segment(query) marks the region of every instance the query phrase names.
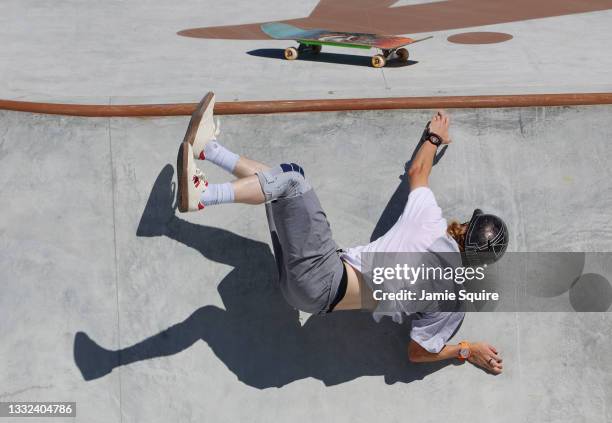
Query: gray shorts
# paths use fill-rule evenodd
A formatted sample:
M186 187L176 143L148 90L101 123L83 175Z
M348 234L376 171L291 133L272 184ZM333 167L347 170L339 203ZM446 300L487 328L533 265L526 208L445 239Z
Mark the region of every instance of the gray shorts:
M328 312L337 294L344 271L344 266L339 256L337 244L333 241L330 226L314 191L305 181L302 170L299 166L293 164L280 166L257 174L267 199L266 210L278 270L281 291L289 304L302 311L315 314Z

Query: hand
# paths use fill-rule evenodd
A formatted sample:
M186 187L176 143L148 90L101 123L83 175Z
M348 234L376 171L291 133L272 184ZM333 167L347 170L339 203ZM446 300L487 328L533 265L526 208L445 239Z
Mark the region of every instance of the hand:
M477 343L470 343L470 355L468 359L469 362L494 374L501 374L503 370L502 359L495 347L483 342Z
M452 142L449 136L450 117L442 110L439 110L432 118L429 127L429 131L439 136L442 140L442 144L449 144Z

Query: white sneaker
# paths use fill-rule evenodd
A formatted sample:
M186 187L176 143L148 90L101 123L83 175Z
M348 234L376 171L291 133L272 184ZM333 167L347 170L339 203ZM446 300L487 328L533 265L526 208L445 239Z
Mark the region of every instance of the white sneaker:
M209 92L200 102L193 113L187 130L184 138L184 142L189 142L193 150L195 159L205 160L204 148L209 141L215 140L220 131L218 121L215 125L213 113L215 102L215 96L213 92Z
M180 212L196 211L205 208L200 202L201 194L207 189L208 182L204 174L200 169L196 167L191 145L187 142L183 142L180 146L177 159L177 168L178 190L177 197L178 208Z

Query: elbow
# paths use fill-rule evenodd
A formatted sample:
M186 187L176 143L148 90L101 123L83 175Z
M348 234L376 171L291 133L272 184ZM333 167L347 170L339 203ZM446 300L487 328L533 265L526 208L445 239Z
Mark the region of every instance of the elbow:
M411 188L422 186L428 186L428 175L420 164L415 166L411 166L408 171L408 180L410 184Z
M408 352L408 358L410 362L414 363L418 363L423 362L424 355L423 357L422 350L416 346L415 346L413 342L412 341L409 345Z
M411 178L413 178L420 173L421 169L421 166L416 164L412 164L414 165L411 165L408 171L408 176Z
M415 354L409 354L408 358L411 363L418 363L422 362L422 358Z
M420 363L424 362L423 357L422 355L416 354L409 354L408 358L411 363Z

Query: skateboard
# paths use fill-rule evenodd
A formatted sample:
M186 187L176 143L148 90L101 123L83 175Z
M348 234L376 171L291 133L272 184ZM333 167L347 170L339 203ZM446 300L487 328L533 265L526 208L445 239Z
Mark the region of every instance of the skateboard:
M268 23L261 25L261 30L273 39L284 40L292 40L298 42L298 47L289 47L284 50L284 57L288 60L296 60L301 53L307 53L317 54L321 52L322 46L331 46L364 49L375 49L379 52L371 57L371 65L376 68L384 67L389 59L395 58L404 63L408 62L409 52L404 46L433 38L432 36L420 39L414 39L406 37L394 36L366 33L336 32L322 29L313 29L307 30L283 23Z

